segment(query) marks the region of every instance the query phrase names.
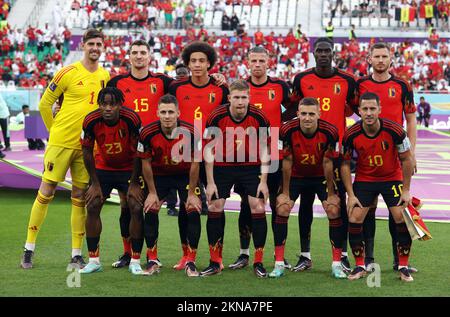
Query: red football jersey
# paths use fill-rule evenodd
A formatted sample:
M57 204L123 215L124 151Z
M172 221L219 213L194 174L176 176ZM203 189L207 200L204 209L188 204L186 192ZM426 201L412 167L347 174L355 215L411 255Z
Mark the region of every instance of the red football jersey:
M396 146L402 143L406 137L406 133L400 125L393 121L386 119L380 119L381 125L379 133L373 137L366 136L362 126L362 121L359 121L349 128L345 134L343 141L344 160L351 160L353 150L357 153L356 172L355 181L370 182L399 181L403 180L402 170Z
M357 98L366 92L371 92L377 94L380 99L381 110L380 117L394 121L403 126L404 114L415 113L416 109L414 101L414 95L410 84L403 80L391 74L391 78L387 81L379 82L374 81L370 75L359 79L356 85L356 94Z
M153 174L163 176L168 175L187 174L190 170L191 162L182 160L182 156L174 157L172 155L172 148L177 145L179 145L183 138L183 134L179 134L178 137L171 139L166 136L162 131L160 121L158 120L146 126L142 129L139 137L138 156L144 159L150 158L152 167ZM193 156L195 140L194 137L194 127L190 124L179 120L177 126L190 136L189 144L191 145L191 153L189 153L190 160ZM181 147L178 152L181 156L185 150L185 148Z
M346 129L346 106L350 109L354 102L354 96L356 83L354 77L350 74L334 68L334 74L330 77L321 77L316 73L314 67L296 75L293 84L293 93L297 98L312 97L317 98L321 107L321 119L326 121L338 128L339 138L341 141Z
M154 74L150 73L145 79L137 79L130 74L116 76L108 82L107 86L116 87L121 90L125 98L124 106L125 106L133 110L140 116L143 126L147 125L152 122L158 120L157 113L157 107L159 99L168 92L168 89L173 79L163 74Z
M116 171L131 171L133 168L133 160L136 155L137 142L141 125L139 116L133 111L124 107L120 109L120 117L118 123L113 126L108 126L103 119L99 109L92 112L85 117L83 124L83 129L81 139L82 146L87 147L95 147L95 165L96 169Z
M259 109L263 111L269 122L272 129L281 127L281 122L282 106L287 108L290 101L290 89L286 82L277 78L269 77L265 83L258 85L252 83L250 77L247 81L250 87L250 103ZM284 151L280 150L277 157L272 158L281 160L283 152Z
M196 120L201 120L202 124L202 130L206 129L205 128L208 117L217 107L228 102L228 96L229 92L227 86L218 86L214 84L214 81L211 77L207 84L203 86L197 86L193 84L190 78L186 80L176 81L171 84L169 88L169 92L176 97L179 103L180 115L180 119L194 125Z
M242 121L235 121L230 114L229 105L228 103L217 108L208 118L206 126L205 135L214 133L215 128L220 129L223 140L217 139L219 145L215 147L215 161L214 165L219 166L260 165L259 145L263 140L266 145L269 141L269 131L270 124L268 120L265 116L262 111L252 105L249 105L247 114ZM262 137L260 128L265 129L266 140L260 139ZM206 138L206 143L215 142L216 136L210 141Z
M336 127L325 121L319 119L318 123L318 127L315 133L310 136L304 134L300 127L298 119L293 119L285 124L282 128L280 138L283 142L283 146L286 155L292 154L293 158L292 177L300 178L307 177L324 177L323 162L323 157L336 158L339 154L339 140L338 131Z

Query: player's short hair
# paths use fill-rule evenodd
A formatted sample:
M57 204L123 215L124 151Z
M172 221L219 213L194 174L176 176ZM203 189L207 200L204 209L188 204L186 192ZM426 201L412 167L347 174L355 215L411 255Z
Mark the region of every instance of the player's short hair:
M22 106L22 110L29 108L29 106L25 104Z
M325 43L323 42L330 44L332 49L334 48L334 43L330 38L326 37L319 37L314 43L313 49L314 51L319 43Z
M150 53L150 46L146 41L142 40L136 40L132 42L130 46L130 51L133 46L145 46Z
M97 101L98 105L105 104L105 99L106 95L110 95L112 100L112 104L118 104L122 105L124 102L124 96L121 90L115 87L112 87L108 86L102 89L101 89L98 95Z
M89 40L95 38L101 38L103 42L104 40L104 34L100 31L96 29L92 28L90 29L88 29L83 35L83 43L85 43Z
M378 106L380 106L380 100L378 95L372 92L365 92L365 93L361 95L359 102L360 107L361 105L363 100L376 100Z
M242 91L249 91L250 88L247 82L248 81L246 81L242 79L238 79L238 80L233 81L229 87L229 89L230 93L235 90Z
M248 53L248 57L251 53L262 53L267 55L268 57L269 55L269 54L268 50L261 46L256 46L252 48L251 48Z
M174 95L170 94L165 94L160 98L158 102L158 106L161 104L174 104L177 110L179 109L179 106L177 98Z
M387 49L390 53L390 47L388 43L384 42L379 42L374 44L370 47L369 51L371 55L372 54L374 49Z
M302 99L301 99L299 103L299 106L303 105L308 106L313 106L320 107L320 105L317 99L312 97L306 97Z
M183 49L181 56L184 64L187 65L189 64L191 54L193 53L200 52L205 54L210 64L209 68L207 69L209 70L213 67L217 60L217 54L215 50L212 46L205 42L197 41L195 41L190 44Z

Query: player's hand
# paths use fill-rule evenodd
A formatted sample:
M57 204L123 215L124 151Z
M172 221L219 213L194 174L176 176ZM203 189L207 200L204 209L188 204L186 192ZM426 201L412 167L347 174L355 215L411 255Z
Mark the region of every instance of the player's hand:
M139 183L131 182L130 183L127 194L127 200L129 201L132 199L139 203L140 205L141 207L142 205L145 197L144 196L144 192L141 187Z
M104 199L102 193L100 185L97 185L91 184L86 192L85 197L86 201L86 205L90 205L95 199L99 199L102 203Z
M206 188L206 196L208 204L210 204L212 199L212 196L215 195L215 199L219 199L218 191L217 187L215 183L212 184L210 183L209 182Z
M151 211L149 210L159 210L160 205L159 203L159 199L156 193L149 193L145 201L144 206L144 212L146 213Z
M325 201L324 200L323 204L326 211L329 207L334 206L339 209L340 209L340 199L338 195L334 194L333 195L329 195Z
M60 106L59 102L57 102L53 105L52 110L53 117L55 117L57 115L61 108L61 104Z
M202 203L199 197L196 195L192 193L193 194L188 194L187 200L185 204L186 208L187 211L194 210L198 212L201 212L202 208Z
M403 190L398 203L397 206L403 206L403 208L405 208L410 204L412 204L412 198L409 191L407 190Z
M412 155L413 171L413 176L416 172L417 174L417 162L415 154Z
M351 211L357 206L361 208L363 208L362 204L360 202L357 197L353 195L354 196L349 196L347 202L347 212L350 216Z
M264 198L264 203L266 203L269 197L269 192L268 187L266 182L260 182L257 189L256 196L258 199L261 193L262 194Z
M224 75L219 73L215 73L210 76L214 79L216 85L219 86L225 85L226 83L226 79Z
M290 199L289 194L283 193L281 193L281 194L277 196L276 202L276 206L277 210L284 205L288 205L287 206L291 211L294 205L294 201Z

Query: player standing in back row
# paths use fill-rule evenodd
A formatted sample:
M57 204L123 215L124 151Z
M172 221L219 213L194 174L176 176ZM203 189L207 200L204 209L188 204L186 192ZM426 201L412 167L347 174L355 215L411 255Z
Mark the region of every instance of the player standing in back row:
M356 92L357 97L362 95L366 92L374 92L380 99L380 105L382 110L380 114L380 118L385 118L393 121L403 126L404 119L406 121L407 135L411 143L411 152L413 159L414 169L413 171L417 172L417 165L415 157L416 135L416 116L415 118L416 107L414 103L414 95L410 85L408 82L395 76L389 72L392 62L392 58L389 45L382 42L373 45L369 51L369 62L372 67L373 71L371 75L361 78L357 81ZM374 263L374 240L376 228L375 214L377 203L376 199L368 212L364 223L364 227L366 251L366 256L365 263L371 271L371 264ZM389 229L392 239L392 247L394 260L393 269L398 271L397 240L396 227L395 222L391 213L389 213ZM417 268L409 267L411 273L417 272Z
M354 102L355 80L351 74L341 71L332 66L333 56L333 42L327 38L318 38L314 44L314 56L316 63L315 67L300 73L295 76L293 84L293 99L297 98L297 100L306 97L310 97L317 98L320 104L321 119L330 123L338 129L339 139L341 142L346 128L346 116L349 116L354 112L350 109ZM312 267L310 248L311 226L313 218L312 208L315 194L307 191L302 193L299 214L299 219L301 247L301 255L297 265L292 269L295 271L301 271L313 268ZM334 160L335 171L341 210L346 210L346 204L345 189L340 181L338 167L339 169L341 159L339 158ZM347 273L350 269L350 266L347 255L347 214L343 211L342 216L343 225L342 228L345 235L343 246L343 251L342 264ZM284 115L286 120L292 118L297 110L296 107L291 107Z
M83 238L85 231L86 212L85 207L85 192L90 178L84 165L80 141L83 120L88 113L98 108L97 101L98 92L105 87L109 79L109 73L98 64L104 48L104 37L102 33L94 29L89 29L84 33L82 44L84 55L82 60L61 69L55 76L45 91L40 102L39 107L43 120L49 132L49 141L44 156L44 172L39 190L31 211L25 248L20 266L25 269L32 269L32 258L34 253L37 236L45 219L49 204L52 200L58 183L64 181L69 168L72 178L71 210L72 247L71 264L81 267L85 265L81 252ZM62 109L53 118L52 106L58 99Z
M290 92L289 87L286 82L278 78L271 77L267 75L267 71L269 64L269 53L264 47L253 47L248 54L248 62L251 74L247 81L250 88L250 103L263 112L269 120L272 132L281 128L281 120L283 108L287 108L290 101ZM240 253L237 259L233 264L228 266L232 269L239 269L248 265L249 261L249 249L251 233L251 215L246 194L242 192L241 188L235 187L234 191L241 195L241 209L239 216ZM278 166L277 170L268 174L268 178L267 182L270 196L269 199L272 212L272 230L274 230L274 225L276 210L276 196L280 185L281 177L281 172L282 150L273 152L272 158L274 166ZM286 260L286 265L289 269L290 267Z

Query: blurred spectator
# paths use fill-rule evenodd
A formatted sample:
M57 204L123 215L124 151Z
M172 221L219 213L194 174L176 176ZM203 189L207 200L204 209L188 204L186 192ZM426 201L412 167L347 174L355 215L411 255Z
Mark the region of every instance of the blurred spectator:
M28 146L29 150L43 150L45 149L45 145L43 141L41 139L37 139L27 138ZM16 124L25 124L25 117L29 117L30 115L30 110L28 105L23 105L22 108L22 112L16 115L14 119Z
M5 146L3 146L0 141L0 149L2 149L5 151L9 151L11 150L10 143L10 135L8 127L8 123L10 114L9 109L5 101L1 95L0 93L0 127L2 130L4 145Z
M429 103L424 100L426 99L422 96L421 98L420 96L420 102L417 107L418 115L417 121L419 125L422 125L422 121L424 121L424 125L428 128L431 115L431 107Z

